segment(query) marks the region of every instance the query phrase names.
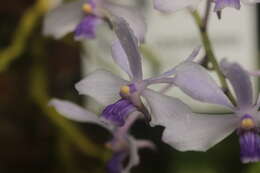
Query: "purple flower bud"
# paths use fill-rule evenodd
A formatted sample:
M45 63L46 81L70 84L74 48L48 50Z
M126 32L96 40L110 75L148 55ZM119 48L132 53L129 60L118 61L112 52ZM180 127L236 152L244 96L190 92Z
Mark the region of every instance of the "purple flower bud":
M125 99L120 99L115 103L107 106L103 111L101 117L105 118L105 119L110 121L112 123L118 126L123 126L125 122L125 121L129 114L137 110L137 109L129 100Z

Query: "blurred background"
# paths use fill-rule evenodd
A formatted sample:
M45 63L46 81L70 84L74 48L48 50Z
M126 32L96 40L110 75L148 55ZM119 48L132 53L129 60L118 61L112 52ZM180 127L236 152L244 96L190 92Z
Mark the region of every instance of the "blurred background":
M105 163L104 156L108 154L103 144L112 137L100 128L93 125L89 125L72 122L63 118L47 105L50 98L56 97L73 101L85 106L95 111L99 110L98 104L91 100L79 96L74 88L74 84L88 73L98 68L112 69L116 73L121 73L118 67L112 63L110 50L111 32L106 25L100 28L97 39L82 43L74 41L71 33L59 41L42 35L42 25L43 17L46 12L61 2L57 0L9 0L1 2L0 9L0 133L0 173L62 173L105 173ZM141 161L140 165L132 169L133 173L221 173L258 173L260 169L260 163L242 165L239 159L239 145L237 136L234 134L205 153L193 152L179 152L159 141L163 128L159 127L151 128L140 121L135 124L131 132L135 137L150 139L156 143L157 151L140 150ZM183 59L189 55L193 48L200 44L199 33L190 15L186 10L170 15L164 15L152 9L152 3L148 0L120 0L120 3L138 4L143 10L147 19L148 29L146 44L141 47L144 58L145 76L156 74L176 65ZM218 58L228 58L240 62L248 69L258 69L259 59L259 13L255 6L242 6L241 11L232 10L224 10L222 21L212 14L209 29L215 51ZM210 111L222 112L218 107L198 103L177 91L172 91L192 106L197 111L205 112ZM204 7L203 2L200 7L201 12ZM204 52L202 51L199 58L203 57ZM257 90L257 81L255 86Z

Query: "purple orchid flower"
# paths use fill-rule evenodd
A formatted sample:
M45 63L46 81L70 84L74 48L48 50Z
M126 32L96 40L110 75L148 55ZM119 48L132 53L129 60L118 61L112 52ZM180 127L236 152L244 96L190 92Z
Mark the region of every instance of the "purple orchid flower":
M152 115L152 125L161 125L165 127L162 139L171 146L181 151L206 151L236 130L239 139L241 151L241 161L244 163L260 161L260 139L259 135L260 119L260 112L259 114L260 96L254 104L252 86L247 72L237 63L230 63L225 60L221 61L221 67L223 72L232 85L236 94L237 102L236 106L231 105L227 98L223 98L224 93L220 90L216 91L216 89L208 86L210 85L217 86L215 82L210 77L205 70L203 70L204 78L204 86L192 80L192 74L190 74L190 80L182 81L182 88L185 93L198 100L210 103L215 99L220 101L214 102L225 107L232 111L232 114L220 115L212 115L193 113L189 107L177 98L160 95L157 93L150 91L145 91L145 95L149 96L147 101L150 106ZM197 96L197 90L205 90L205 86L210 94ZM218 100L221 96L223 101ZM194 73L194 78L196 78Z
M154 149L155 147L153 143L149 141L145 140L138 140L129 134L128 135L128 131L131 126L137 118L137 112L133 113L130 119L128 119L124 126L118 128L113 126L112 124L106 123L96 115L90 111L86 110L75 104L69 101L62 100L58 99L52 99L49 104L49 105L54 107L60 114L69 119L74 121L81 122L89 123L98 125L102 127L111 133L113 137L111 140L106 143L106 146L113 151L111 159L107 161L106 168L108 173L129 173L132 167L138 165L140 161L138 153L138 150L142 148L147 148ZM129 160L126 166L123 165L123 163L129 156Z
M44 22L44 26L43 31L45 35L49 35L54 36L57 40L70 32L74 32L76 41L77 40L84 38L92 39L96 37L96 31L98 26L104 21L110 20L110 16L120 16L124 18L130 25L133 29L135 34L140 41L143 41L146 30L146 26L144 18L139 9L137 8L116 4L107 0L76 0L78 1L66 3L49 12L45 17Z
M185 8L196 9L201 0L154 0L154 8L158 10L167 13L174 12L181 9ZM220 11L226 7L231 7L236 9L240 9L240 6L241 0L209 0L216 4L215 5L214 11L216 12L218 12ZM259 3L260 1L258 0L243 0L241 1L247 4Z
M132 112L138 111L142 113L148 122L150 119L150 114L142 100L143 96L146 100L148 96L144 95L145 91L149 91L148 86L154 84L163 83L174 84L182 89L182 82L185 82L186 78L191 76L194 73L197 78L191 79L202 86L204 85L204 79L205 75L201 74L201 66L193 62L192 61L199 51L199 49L195 49L191 55L183 62L178 66L156 77L145 79L143 79L141 60L141 56L138 50L138 43L133 33L127 23L122 18L118 18L115 22L115 31L119 39L120 40L115 41L112 48L113 57L115 61L128 75L130 79L129 81L123 79L107 71L102 70L98 70L92 73L78 83L76 84L76 88L79 93L92 97L98 102L105 106L101 116L115 125L119 126L123 126L126 120ZM216 92L222 93L221 91L217 86L211 85L206 85L211 88L205 88L205 90L198 90L194 96L195 98L202 99L199 95L212 95L208 91L212 88L216 89ZM225 98L224 94L209 101L215 103L222 102ZM192 85L183 89L189 92ZM170 76L175 75L174 78Z

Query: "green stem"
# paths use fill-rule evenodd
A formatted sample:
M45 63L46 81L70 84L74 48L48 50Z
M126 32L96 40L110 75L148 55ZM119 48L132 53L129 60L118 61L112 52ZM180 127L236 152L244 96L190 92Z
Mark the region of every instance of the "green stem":
M226 94L229 98L231 102L235 105L236 105L235 99L231 92L230 91L226 80L224 75L221 70L214 54L212 47L211 42L208 35L206 27L203 24L206 22L203 22L198 12L196 11L192 12L195 22L197 25L199 29L202 43L204 47L206 53L209 59L213 66L213 68L216 72L219 79L221 85Z
M13 61L20 57L26 47L27 43L27 41L33 32L33 31L36 27L40 18L47 10L49 1L47 0L37 0L33 6L26 10L26 11L21 19L13 36L10 46L9 46L3 50L0 50L0 72L5 71Z
M97 145L87 138L85 136L75 124L62 117L53 107L48 106L48 102L49 102L51 98L49 98L47 90L47 79L46 79L44 70L40 65L36 65L33 70L32 74L31 85L31 90L33 99L34 99L43 112L56 127L63 131L64 134L70 139L72 143L76 146L84 153L89 156L91 156L103 160L101 161L106 161L110 156L110 152L103 147Z

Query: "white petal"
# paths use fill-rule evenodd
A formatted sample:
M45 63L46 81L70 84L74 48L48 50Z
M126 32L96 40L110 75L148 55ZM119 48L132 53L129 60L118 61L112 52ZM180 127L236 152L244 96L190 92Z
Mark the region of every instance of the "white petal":
M43 30L44 35L50 35L58 39L62 37L70 32L74 31L76 27L80 22L83 17L83 13L81 9L81 7L84 2L84 0L83 0L75 2L67 3L54 9L47 13L44 19Z
M142 42L145 38L145 34L147 30L147 25L146 27L145 19L142 13L141 12L142 10L137 7L136 8L127 6L120 5L110 2L106 1L105 8L107 8L113 15L124 18L133 30L135 35L138 39L138 40Z
M118 77L107 71L103 70L97 70L86 77L75 85L76 88L80 95L81 94L82 94L90 96L97 100L100 104L107 105L112 103L119 99L120 97L119 95L120 87L127 84L128 82Z
M146 140L142 140L138 139L136 142L137 145L139 149L146 148L153 149L151 150L156 150L156 146L155 145L152 141Z
M99 125L109 130L113 129L111 128L113 127L106 124L104 124L98 117L98 116L91 112L69 101L57 99L52 99L49 103L49 105L55 107L55 108L60 114L69 119L75 121L79 122L83 122L95 124Z
M175 68L176 74L173 80L174 85L178 86L181 90L191 97L195 99L200 101L205 102L222 105L229 108L233 108L232 104L222 90L211 77L205 69L201 66L195 63L190 61L186 61Z
M142 93L147 100L151 110L152 116L152 125L160 125L165 127L162 139L165 142L178 150L183 151L205 151L216 144L222 140L231 133L233 132L237 125L240 118L234 115L203 115L192 113L189 107L182 102L178 99L171 97L165 96L150 90L146 90Z
M252 83L251 83L249 74L237 63L231 63L229 62L225 59L223 59L220 64L221 69L225 75L232 85L234 89L236 95L237 101L237 106L240 108L244 108L251 107L253 103L253 94Z
M122 53L124 51L127 57L127 60L129 65L129 69L130 69L133 76L133 80L141 80L143 75L142 72L141 55L138 48L138 41L135 36L132 30L129 25L124 19L120 17L115 16L113 17L114 29L116 34L121 45L122 46L118 46L119 50L114 49L114 51L118 51ZM123 51L122 49L123 47Z
M122 172L123 173L129 173L131 168L139 164L140 160L138 153L138 147L136 139L130 136L128 137L129 151L129 161L126 167Z
M174 12L181 9L186 8L190 8L194 9L196 8L198 4L201 0L154 0L154 8L160 11L168 13L170 12Z
M115 62L120 66L122 70L126 72L130 78L133 78L133 75L130 69L128 58L126 54L119 41L120 40L115 40L112 45L112 56Z

